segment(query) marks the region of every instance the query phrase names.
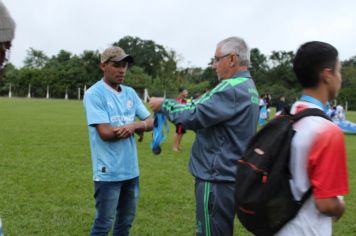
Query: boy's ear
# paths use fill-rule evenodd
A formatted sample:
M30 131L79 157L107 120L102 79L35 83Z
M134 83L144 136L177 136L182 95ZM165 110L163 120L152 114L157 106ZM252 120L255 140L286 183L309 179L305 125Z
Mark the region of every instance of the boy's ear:
M327 84L329 83L330 79L332 79L332 69L326 68L324 68L320 73L320 82Z
M103 73L106 65L105 63L100 63L99 68L100 66L101 71L103 71Z

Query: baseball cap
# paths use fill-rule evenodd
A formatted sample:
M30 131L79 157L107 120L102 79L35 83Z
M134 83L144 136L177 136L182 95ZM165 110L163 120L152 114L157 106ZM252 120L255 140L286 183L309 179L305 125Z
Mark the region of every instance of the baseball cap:
M125 60L126 61L129 63L132 63L133 61L133 57L130 55L126 54L124 50L122 48L118 47L109 47L102 52L101 57L101 63L106 63L104 62L112 61L117 62Z

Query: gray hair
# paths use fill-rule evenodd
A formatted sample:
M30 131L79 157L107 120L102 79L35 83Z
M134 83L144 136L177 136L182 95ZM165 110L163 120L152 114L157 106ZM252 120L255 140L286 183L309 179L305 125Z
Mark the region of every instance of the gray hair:
M4 4L0 1L0 43L5 42L12 41L14 38L15 27L15 23Z
M220 47L222 55L223 54L234 53L239 57L240 65L241 66L249 66L250 62L250 51L248 46L245 41L241 38L237 37L229 37L219 42L217 46Z

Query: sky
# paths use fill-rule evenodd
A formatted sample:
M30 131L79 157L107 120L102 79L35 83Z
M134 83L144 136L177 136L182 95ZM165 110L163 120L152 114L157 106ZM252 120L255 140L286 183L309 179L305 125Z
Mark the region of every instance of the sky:
M17 23L16 34L11 53L11 62L19 67L23 66L23 61L30 47L42 51L48 56L56 55L62 48L78 56L85 50L97 50L102 51L124 36L138 37L144 40L152 40L156 43L175 51L179 56L179 67L207 67L210 60L214 55L216 44L220 41L231 36L238 36L245 39L250 48L257 48L267 56L273 51L294 51L304 42L314 40L327 42L335 46L339 51L341 61L356 55L356 0L342 0L338 1L326 0L250 0L246 1L234 0L29 0L2 0Z

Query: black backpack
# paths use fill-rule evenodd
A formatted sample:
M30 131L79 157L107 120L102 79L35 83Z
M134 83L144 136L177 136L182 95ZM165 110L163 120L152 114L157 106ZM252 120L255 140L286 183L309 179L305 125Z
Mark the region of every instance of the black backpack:
M311 195L311 188L307 191L299 202L294 199L290 188L289 181L292 177L289 170L290 150L292 139L295 133L293 127L293 123L307 116L320 116L326 119L331 120L324 112L318 109L312 108L298 113L295 115L290 115L287 109L279 116L273 119L262 128L251 140L241 160L238 161L238 167L236 183L236 209L238 217L243 226L255 235L267 236L275 233L285 225L290 220L295 217L298 211L307 198Z

